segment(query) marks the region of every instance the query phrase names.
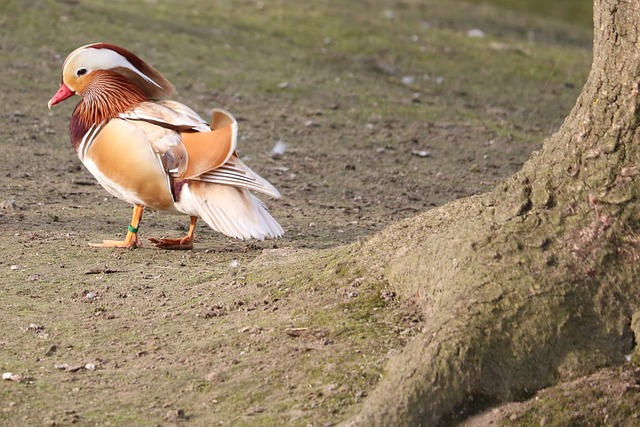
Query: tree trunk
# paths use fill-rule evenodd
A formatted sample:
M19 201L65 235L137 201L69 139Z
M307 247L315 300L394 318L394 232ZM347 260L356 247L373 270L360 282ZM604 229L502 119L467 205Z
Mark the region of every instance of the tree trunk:
M395 225L359 247L354 258L371 270L375 265L401 298L421 304L425 328L401 353L390 361L384 376L349 425L367 426L434 425L451 421L464 414L491 403L522 398L543 387L572 376L581 375L605 365L621 363L633 349L632 318L640 313L639 237L640 217L638 162L640 154L639 106L640 56L640 2L633 0L595 0L594 11L595 33L593 66L584 90L564 124L524 166L523 170L489 194L460 200Z

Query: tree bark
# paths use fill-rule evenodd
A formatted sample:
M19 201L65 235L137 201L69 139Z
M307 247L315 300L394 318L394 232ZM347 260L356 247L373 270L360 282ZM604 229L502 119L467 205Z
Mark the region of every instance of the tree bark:
M358 248L353 258L374 274L382 274L402 299L419 303L426 327L402 352L390 361L385 374L358 414L346 424L354 426L428 426L447 423L488 404L526 397L541 388L603 366L623 362L635 345L631 324L640 312L639 237L640 217L638 161L640 154L639 108L640 56L640 2L633 0L594 0L595 33L593 63L589 78L576 104L558 132L545 141L542 151L533 154L520 172L488 194L460 200L402 222L382 232Z

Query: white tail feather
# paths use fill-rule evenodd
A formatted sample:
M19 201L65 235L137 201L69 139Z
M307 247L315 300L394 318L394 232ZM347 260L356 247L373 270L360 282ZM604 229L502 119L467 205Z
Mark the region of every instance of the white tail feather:
M266 238L276 238L284 235L284 230L268 212L263 202L251 194L248 190L227 185L204 183L198 184L192 181L190 188L195 200L199 216L213 229L230 237L241 239L248 239L252 238L262 240Z
M257 174L236 157L231 157L233 158L220 167L211 171L206 172L197 177L191 179L194 181L197 180L206 182L240 186L252 190L261 192L269 195L275 198L280 198L280 193L276 188L266 180Z

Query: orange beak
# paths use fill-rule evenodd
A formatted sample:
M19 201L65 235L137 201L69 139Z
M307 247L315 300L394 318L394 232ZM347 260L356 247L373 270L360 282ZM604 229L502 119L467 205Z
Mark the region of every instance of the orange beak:
M54 96L49 100L48 104L48 108L50 108L54 105L74 95L76 93L63 83L61 83L60 87Z

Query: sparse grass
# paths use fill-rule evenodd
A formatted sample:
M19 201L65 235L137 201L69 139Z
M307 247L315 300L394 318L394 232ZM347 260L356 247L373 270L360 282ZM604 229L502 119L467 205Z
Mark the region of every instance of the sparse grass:
M526 14L531 13L557 20L565 21L580 25L591 30L593 23L593 5L591 1L571 1L559 2L552 0L540 0L533 2L529 0L469 0L467 1L478 3L488 3L509 8Z

